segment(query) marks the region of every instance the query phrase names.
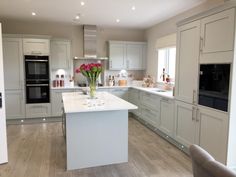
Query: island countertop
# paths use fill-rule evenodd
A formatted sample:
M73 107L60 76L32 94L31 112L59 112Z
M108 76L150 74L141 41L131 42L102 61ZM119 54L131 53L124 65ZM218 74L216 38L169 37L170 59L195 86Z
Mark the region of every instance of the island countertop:
M98 92L96 93L96 97L95 99L91 99L90 100L89 95L85 95L79 92L71 92L67 93L63 93L62 96L64 108L64 110L66 114L71 113L90 112L101 111L105 111L124 110L137 109L137 106L134 105L122 99L107 92Z

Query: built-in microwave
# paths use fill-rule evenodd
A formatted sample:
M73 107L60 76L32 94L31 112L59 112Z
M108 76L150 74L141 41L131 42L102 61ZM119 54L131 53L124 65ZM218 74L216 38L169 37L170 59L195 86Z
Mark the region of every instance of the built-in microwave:
M229 93L230 73L230 64L201 64L200 66L200 70L199 75L200 73L199 82L199 96L198 100L199 104L205 106L224 111L228 112L228 99Z

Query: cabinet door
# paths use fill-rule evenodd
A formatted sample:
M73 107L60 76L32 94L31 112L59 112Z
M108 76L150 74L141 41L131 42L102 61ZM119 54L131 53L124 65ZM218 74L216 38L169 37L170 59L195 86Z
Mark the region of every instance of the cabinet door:
M43 104L26 104L26 118L37 118L50 117L51 115L51 105L50 103L47 103Z
M5 89L8 90L10 89L17 90L23 89L23 59L22 44L22 40L18 38L3 38L3 55L4 71Z
M125 48L125 44L123 43L110 43L109 54L110 59L109 68L111 70L118 70L125 69L125 51L126 53Z
M159 111L151 109L151 108L146 106L142 106L141 117L143 119L153 126L156 127L158 127L160 123Z
M128 89L110 89L111 94L115 94L114 95L121 98L125 100L128 100Z
M228 121L228 117L227 113L224 113L220 111L217 111L207 108L200 107L199 110L197 120L199 124L199 145L210 153L216 160L226 164L227 148L227 143Z
M176 101L175 104L175 139L179 142L187 147L188 147L196 142L196 109L197 111L196 107L192 106L191 104L183 103L185 102Z
M52 117L58 117L62 116L63 101L62 100L62 93L67 92L77 92L79 94L81 93L82 94L81 90L67 89L60 89L58 90L54 89L56 90L51 90L51 111Z
M51 41L51 69L69 69L70 67L70 41L64 41L54 40L56 41Z
M25 106L24 91L22 90L10 90L12 91L8 91L4 92L6 93L6 115L7 119L16 119L25 118Z
M142 45L140 44L127 44L126 63L127 69L132 70L138 70L144 68L142 67L143 63L142 58L143 60L142 53Z
M141 116L141 112L140 99L140 94L139 90L138 90L131 88L128 90L128 101L132 103L138 107L138 109L130 110L130 112L131 112L135 115L140 117Z
M205 63L226 62L231 62L233 58L234 36L234 28L235 22L234 24L235 9L233 8L210 16L205 18L201 20L201 34L202 42L201 46L202 50L200 59L201 63Z
M171 137L173 137L174 131L174 106L173 101L169 100L165 98L162 98L160 102L160 124L159 129L163 132Z
M160 97L154 94L152 94L144 91L142 92L141 93L141 104L151 109L159 111L160 109Z
M175 93L176 99L190 103L192 103L196 104L197 102L197 92L196 94L198 83L198 72L199 54L200 32L200 21L195 21L195 22L179 27L178 30L177 41L178 39L177 60L175 88Z
M23 39L23 47L24 55L49 55L50 51L49 53L49 40L47 39L36 39L26 38L28 39Z
M54 117L58 116L62 116L62 110L63 106L62 99L62 92L60 91L52 91L51 93L51 97L52 111L52 115L53 117L56 116Z

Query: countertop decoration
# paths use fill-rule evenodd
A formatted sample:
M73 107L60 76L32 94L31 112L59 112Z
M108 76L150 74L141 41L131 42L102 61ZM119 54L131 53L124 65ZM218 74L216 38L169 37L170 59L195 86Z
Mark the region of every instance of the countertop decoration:
M90 98L95 98L96 90L97 80L99 76L103 69L102 65L100 64L102 63L91 63L87 64L83 64L78 68L76 69L76 73L80 73L86 77L89 85L90 91L89 90Z

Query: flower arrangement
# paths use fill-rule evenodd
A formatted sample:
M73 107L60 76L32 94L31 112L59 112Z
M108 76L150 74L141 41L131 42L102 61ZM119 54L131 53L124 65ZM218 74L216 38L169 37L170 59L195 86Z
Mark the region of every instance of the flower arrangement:
M89 83L90 91L90 97L93 98L95 97L96 86L96 82L100 74L103 70L102 65L99 63L91 63L87 64L83 64L78 68L74 71L77 73L80 73L86 77Z

